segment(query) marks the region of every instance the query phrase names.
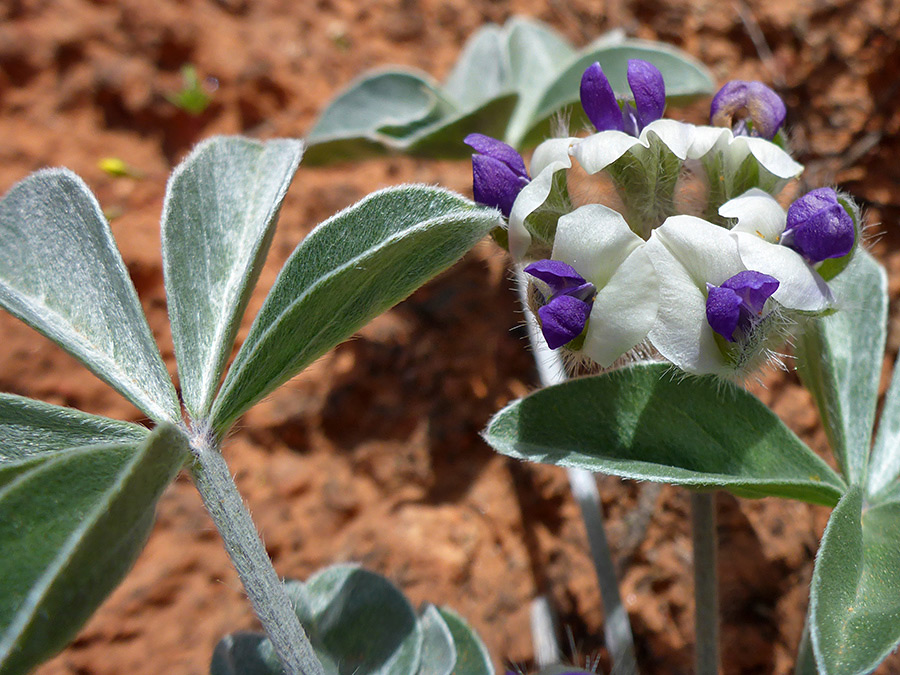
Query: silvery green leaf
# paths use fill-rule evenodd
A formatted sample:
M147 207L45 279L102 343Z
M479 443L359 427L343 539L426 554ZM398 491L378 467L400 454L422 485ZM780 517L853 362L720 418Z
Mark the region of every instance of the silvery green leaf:
M0 204L0 305L60 345L154 420L175 422L180 419L180 405L107 222L94 196L80 178L64 168L38 171L14 186Z
M423 636L423 640L421 662L416 675L452 675L457 659L456 649L450 629L435 606L429 604L422 613L419 621Z
M574 57L575 51L561 36L543 23L522 17L514 17L508 21L505 28L506 36L506 47L512 85L520 97L519 103L509 122L505 136L514 139L520 137L532 124L532 116L537 105L545 90L569 61Z
M403 594L390 582L382 576L353 565L336 565L316 573L300 588L291 583L287 590L294 601L297 614L327 672L342 675L365 673L372 675L416 675L420 661L423 639L422 630L415 612Z
M264 649L265 644L270 646L266 637L262 633L242 632L237 632L223 637L216 646L213 653L210 669L210 675L283 675L283 668L276 657L274 661L269 657L274 654L274 649Z
M446 190L424 186L404 186L378 191L319 225L294 251L279 275L224 381L212 408L211 425L220 434L248 408L370 320L403 299L436 274L450 266L497 224L498 212L476 205Z
M845 488L843 481L760 401L742 389L711 377L675 380L667 363L627 367L599 376L576 379L538 391L507 406L491 420L483 438L498 452L520 459L616 475L627 478L707 488L721 488L747 497L782 496L831 506L837 502Z
M481 639L464 619L448 607L441 607L439 611L441 616L446 623L452 636L457 655L456 663L453 671L454 675L493 675L494 670L490 655Z
M831 515L816 561L811 588L810 609L812 642L820 673L824 675L860 675L871 672L900 642L900 503L891 503L865 507L862 487L854 486L849 489Z
M83 446L105 444L140 443L150 432L144 427L103 417L91 415L73 409L57 406L10 394L0 394L0 486L5 485L18 475L60 452Z
M242 137L216 137L201 143L176 169L169 180L162 218L162 251L170 320L185 407L195 420L207 414L232 346L243 313L268 251L281 205L301 157L303 145L300 141L281 139L263 143Z
M556 113L567 106L572 106L571 129L580 129L587 121L579 104L581 78L586 68L594 62L599 62L615 93L627 97L631 95L626 76L628 59L642 59L653 63L661 72L665 80L667 102L678 104L712 93L714 85L711 75L705 66L682 50L660 43L630 39L621 43L592 48L580 52L555 78L545 89L528 116L528 125L509 129L506 141L515 147L525 147L536 144L550 135L550 121Z
M493 137L502 137L506 126L506 121L517 104L518 96L514 92L490 100L473 110L446 116L437 123L421 130L402 142L388 146L393 149L414 156L447 159L460 159L472 157L473 150L462 141L470 133L475 130Z
M472 149L463 142L465 136L475 130L496 137L502 137L506 127L506 122L516 105L519 97L513 92L490 100L475 109L466 111L447 111L440 117L423 126L409 127L405 136L390 136L380 131L359 135L334 136L311 141L304 156L305 163L315 165L382 155L391 152L431 158L458 159L470 157Z
M900 362L895 362L891 384L887 392L878 425L878 431L872 452L868 471L867 490L869 497L886 496L891 492L900 492L900 420Z
M454 102L459 109L468 110L482 105L492 99L512 91L510 67L505 41L505 30L494 24L486 24L469 38L445 83L444 90L448 98Z
M144 544L152 526L156 501L187 458L187 440L177 428L164 423L141 443L122 443L69 449L34 465L0 488L0 600L0 674L24 673L62 649L130 568Z
M829 316L811 321L802 332L795 346L798 370L803 381L815 399L831 446L849 483L858 484L864 482L878 395L878 389L886 336L887 308L887 279L883 268L865 250L859 250L845 271L829 283L836 297L838 310Z
M410 136L420 129L434 123L454 111L453 105L445 98L438 85L426 74L413 71L396 69L364 74L328 105L307 137L309 148L307 162L318 163L357 158L353 151L367 149L374 153L385 152L383 145Z

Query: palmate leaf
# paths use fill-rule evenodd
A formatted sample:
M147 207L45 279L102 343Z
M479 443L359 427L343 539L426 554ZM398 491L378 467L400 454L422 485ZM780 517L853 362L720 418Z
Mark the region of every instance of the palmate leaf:
M824 675L853 675L871 672L900 642L900 503L889 503L872 506L865 506L862 487L854 486L849 489L831 515L817 558L811 587L810 614L812 642L820 673Z
M185 407L194 419L203 418L208 411L250 294L259 275L273 235L280 207L301 158L303 146L299 140L275 140L264 143L240 137L216 137L199 144L170 177L162 218L162 253L172 333Z
M143 441L122 442L61 450L34 464L0 488L0 612L0 675L22 674L63 647L130 568L144 544L152 525L156 501L187 458L187 439L176 427L164 423ZM92 422L75 418L71 438L85 432ZM51 413L47 427L55 423ZM40 432L46 439L55 434Z
M522 17L511 18L503 28L489 23L470 37L443 88L424 72L392 69L365 74L350 85L327 107L309 134L306 164L322 164L395 152L427 157L464 158L472 153L462 140L468 133L477 132L503 139L520 150L535 145L549 135L551 118L563 108L578 102L580 78L586 66L597 60L612 73L611 81L618 95L631 95L624 78L628 58L641 58L655 63L664 74L669 101L683 101L712 92L713 82L706 68L677 48L655 43L617 38L601 39L578 52L546 24ZM572 129L579 129L585 119L582 115L573 122ZM579 105L572 108L577 117L581 114Z
M747 497L782 496L827 505L835 505L845 488L844 482L760 401L741 389L710 377L674 380L665 363L624 368L600 376L578 379L542 389L507 406L492 419L483 437L497 451L516 458L632 478L707 488L722 488Z
M248 408L370 320L404 298L437 273L450 266L497 224L498 212L474 204L446 190L423 186L403 186L379 191L321 224L299 245L281 271L234 362L212 407L211 427L220 434Z
M796 344L798 370L803 381L814 397L832 449L848 482L858 484L864 482L877 403L879 383L887 329L887 281L884 269L864 250L860 249L845 271L830 283L838 302L839 310L831 316L814 320L805 328Z
M286 590L318 656L328 675L353 675L360 673L376 675L493 675L493 666L484 644L467 623L452 610L427 604L419 617L399 589L386 578L353 565L334 565L315 574L306 582L286 581ZM226 636L216 647L210 669L211 675L280 675L283 671L268 640L260 634L243 632Z
M83 181L67 169L50 169L36 172L13 187L0 204L0 305L60 345L155 421L180 421L180 406L126 269L98 203Z
M365 672L374 675L416 675L422 654L423 632L415 612L403 593L384 577L354 565L335 565L315 574L305 583L296 582L287 587L297 614L327 672L349 675Z

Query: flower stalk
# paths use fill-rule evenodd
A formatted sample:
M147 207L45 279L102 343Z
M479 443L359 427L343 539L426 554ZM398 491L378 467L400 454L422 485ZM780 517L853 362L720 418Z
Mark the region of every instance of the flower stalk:
M692 538L694 561L695 631L695 675L719 675L719 621L717 555L718 540L716 528L715 492L690 492Z

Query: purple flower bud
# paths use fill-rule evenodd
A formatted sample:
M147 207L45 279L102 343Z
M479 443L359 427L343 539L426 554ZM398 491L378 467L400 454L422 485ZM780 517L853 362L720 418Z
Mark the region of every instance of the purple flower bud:
M582 333L590 314L596 289L592 283L588 282L569 265L564 262L544 259L528 265L524 271L547 284L550 290L550 295L547 304L538 309L542 332L550 349L556 349L570 342Z
M855 242L855 227L853 219L839 202L835 191L830 188L819 188L808 193L792 203L787 212L787 224L780 243L788 246L799 253L811 263L816 263L829 258L839 258L848 254L852 249Z
M771 140L783 124L786 116L786 107L781 98L769 87L758 81L748 81L734 80L725 84L714 97L711 104L710 115L712 124L719 126L733 127L737 133L747 134L746 122L748 118L753 124L752 133Z
M634 97L638 120L641 128L662 117L665 107L665 87L662 74L652 63L637 59L630 59L628 63L627 78Z
M757 271L745 270L729 278L720 287L707 283L708 295L706 305L707 321L714 331L730 342L734 342L736 332L747 333L760 320L765 303L781 284L775 278Z
M583 109L591 122L598 131L614 130L623 131L624 127L622 114L611 86L601 67L598 62L594 62L585 71L582 77L580 88L580 96Z
M475 201L481 204L500 209L504 216L509 217L512 206L521 189L531 181L520 153L506 143L482 134L470 134L463 141L479 153L473 156L473 190Z
M582 77L580 92L582 105L588 118L598 131L614 130L621 131L637 136L645 126L661 117L665 107L665 88L662 75L658 69L647 61L633 59L628 62L627 78L634 98L635 107L626 102L621 109L612 88L600 65L596 62L587 68Z

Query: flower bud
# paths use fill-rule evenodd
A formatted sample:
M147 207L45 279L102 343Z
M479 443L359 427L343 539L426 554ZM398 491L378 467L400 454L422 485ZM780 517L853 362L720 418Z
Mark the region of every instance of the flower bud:
M475 201L481 204L499 209L505 217L509 217L512 206L521 189L530 182L524 161L519 153L506 143L482 134L470 134L463 141L479 153L473 156L473 190Z
M786 107L781 98L769 87L758 81L748 81L734 80L725 84L714 97L711 104L710 118L713 125L733 128L737 135L757 135L770 140L775 136L784 122L786 115ZM748 118L752 125L752 129L748 129L746 125Z
M665 107L665 88L662 75L656 67L647 61L633 59L628 61L627 78L634 100L634 107L629 103L625 103L624 110L620 107L609 81L598 62L594 63L585 70L581 81L580 94L583 109L591 122L599 132L612 130L625 132L633 136L638 136L643 128L652 122L661 118Z
M808 193L792 203L787 212L787 223L781 243L798 252L811 263L817 263L830 258L840 258L848 254L854 246L856 235L853 218L839 202L835 191L830 188L819 188Z

